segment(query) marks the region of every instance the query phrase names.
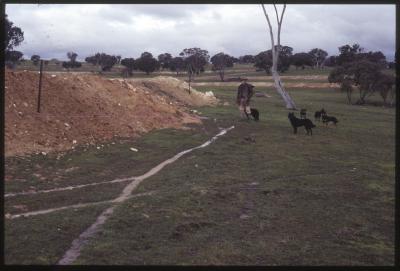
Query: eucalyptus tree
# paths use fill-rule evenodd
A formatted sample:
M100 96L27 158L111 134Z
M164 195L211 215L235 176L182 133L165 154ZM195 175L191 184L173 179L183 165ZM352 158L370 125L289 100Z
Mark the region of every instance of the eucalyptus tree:
M274 80L276 91L281 95L284 100L286 104L286 109L296 109L296 105L290 96L285 89L282 82L278 72L277 67L279 59L279 55L282 48L280 42L280 38L282 22L283 18L286 8L286 4L283 5L283 9L279 17L278 12L275 4L273 4L275 11L276 18L277 22L277 44L275 44L274 34L273 32L271 23L269 17L263 4L261 4L263 11L269 27L270 36L271 42L272 58L272 62L271 73Z

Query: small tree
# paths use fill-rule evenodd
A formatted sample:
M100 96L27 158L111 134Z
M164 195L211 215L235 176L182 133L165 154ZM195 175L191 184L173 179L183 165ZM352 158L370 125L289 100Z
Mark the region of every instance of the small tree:
M92 65L100 67L99 68L99 72L102 71L106 71L111 70L112 67L116 64L118 60L116 56L110 55L103 53L96 53L95 55L91 56L85 58L85 61L92 64Z
M133 70L135 67L135 62L134 58L125 58L121 60L121 65L125 66L124 75L127 76L127 75L132 76L133 74Z
M298 53L294 54L291 58L291 64L293 64L296 68L297 70L300 66L303 70L305 67L306 66L312 66L313 64L312 58L310 54L302 52L303 53Z
M141 54L141 57L136 60L136 66L139 70L143 71L148 75L152 72L153 72L159 69L160 65L158 61L154 58L152 54L148 52L145 52Z
M366 98L377 92L382 96L385 105L388 94L391 90L395 82L395 78L382 72L382 67L379 63L373 62L364 57L351 62L346 62L342 65L332 70L328 78L329 82L340 83L341 85L341 89L347 93L350 104L351 102L351 96L349 99L349 91L352 92L353 87L359 90L359 98L355 104L365 104ZM348 86L352 86L352 89Z
M224 81L224 73L226 68L229 67L233 67L233 58L230 56L221 52L211 57L212 68L213 70L218 72L220 77L221 81Z
M267 50L269 51L265 51L261 52L254 57L254 66L259 70L265 70L266 74L270 74L272 65L272 55L271 50Z
M321 68L323 63L326 58L328 54L327 52L323 50L318 48L313 48L315 49L310 50L309 54L310 54L312 61L313 66L317 68Z
M171 54L167 53L163 53L165 54L160 54L158 57L158 62L160 63L160 67L163 69L169 69L171 64L172 58Z
M62 64L63 68L65 68L69 70L71 68L77 68L81 67L81 63L77 61L76 61L78 54L74 52L69 52L68 51L67 56L69 60L68 62L63 62Z
M204 71L204 66L208 63L209 57L208 51L200 49L201 48L191 48L187 49L184 49L180 54L184 61L188 75L189 87L189 92L190 94L190 89L193 76L196 75L200 74L200 72Z
M31 57L31 61L32 61L34 65L38 65L38 64L40 60L40 56L38 55L32 55Z
M185 65L184 61L182 57L173 57L171 61L169 67L169 68L171 71L175 71L178 76L179 72L184 70L185 69Z
M254 59L255 64L253 65L257 68L261 70L265 70L267 74L270 74L273 66L273 61L272 50L269 50L262 52L255 56ZM277 71L282 72L282 73L288 70L290 66L292 59L292 54L293 48L286 46L282 46L280 47L281 53L280 58L279 58L277 66ZM279 48L275 48L276 51Z
M67 56L70 60L71 63L77 62L76 61L77 56L79 55L74 52L69 52L68 51Z

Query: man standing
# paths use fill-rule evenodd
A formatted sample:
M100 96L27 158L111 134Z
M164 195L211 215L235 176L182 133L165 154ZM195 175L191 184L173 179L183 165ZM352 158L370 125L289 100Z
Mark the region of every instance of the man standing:
M242 118L247 117L251 114L250 104L250 100L254 93L253 88L255 87L252 85L247 83L248 78L244 78L242 83L239 85L237 95L237 105L238 103L240 113Z

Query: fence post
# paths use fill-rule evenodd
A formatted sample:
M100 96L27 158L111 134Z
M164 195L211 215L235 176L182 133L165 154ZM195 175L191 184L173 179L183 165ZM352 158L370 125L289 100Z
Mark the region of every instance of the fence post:
M43 64L43 60L40 60L40 69L39 84L38 101L37 108L37 112L40 113L40 109L41 93L42 77Z

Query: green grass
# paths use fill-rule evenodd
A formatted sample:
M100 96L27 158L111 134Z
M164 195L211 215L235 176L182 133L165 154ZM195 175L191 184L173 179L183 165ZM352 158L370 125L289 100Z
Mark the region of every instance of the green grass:
M26 158L11 158L6 160L7 173L17 179L6 183L6 192L16 192L34 187L47 188L139 175L182 150L199 145L218 132L218 127L236 126L208 147L191 152L145 181L135 190L135 194L157 191L153 196L133 198L119 206L98 235L87 244L75 264L157 265L161 264L198 265L394 265L394 140L395 108L347 105L345 94L333 89L299 89L288 90L299 108L307 108L308 116L312 119L314 111L324 108L339 119L338 127L317 122L312 136L305 136L305 130L299 129L298 134L294 135L282 100L272 88L261 88L256 90L267 92L272 98L253 97L252 106L259 109L262 119L258 122L241 120L235 104L236 87L195 87L202 92L211 90L227 105L197 108L209 120L189 131L165 130L155 131L135 140L122 139L113 145L107 143L103 149L76 150L55 161L52 157L34 156ZM93 223L101 208L97 206L79 210L79 214L70 210L39 216L6 221L6 263L29 263L54 264L84 228ZM84 189L44 196L27 196L6 199L6 210L17 213L15 206L25 205L34 210L78 202L103 200L113 198L123 186L95 186L91 191ZM57 224L70 228L64 231L60 242ZM139 152L130 152L129 147L139 148ZM33 173L40 173L39 177L32 178ZM245 138L252 137L255 143ZM65 171L74 167L78 169Z
M96 218L108 205L105 204L93 207L88 207L84 209L72 209L34 217L20 218L13 220L5 220L4 259L7 265L44 265L55 264L70 246L73 240L83 231L92 224Z

